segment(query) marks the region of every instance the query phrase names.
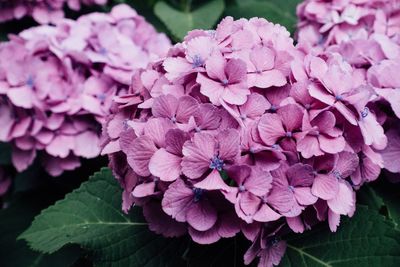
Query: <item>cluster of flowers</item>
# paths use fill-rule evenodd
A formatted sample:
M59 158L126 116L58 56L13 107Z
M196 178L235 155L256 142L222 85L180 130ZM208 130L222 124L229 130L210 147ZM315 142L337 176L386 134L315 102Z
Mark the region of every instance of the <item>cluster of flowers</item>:
M291 231L301 233L319 221L328 220L330 229L336 231L342 215L352 216L355 210L355 191L364 183L376 179L384 163L380 152L386 147L388 140L381 125L387 117L381 112L379 98L369 80L389 80L390 73L367 74L365 70L354 67L335 51L317 51L305 46L295 47L288 31L283 27L258 18L234 20L227 16L214 31L195 30L189 33L182 42L171 48L166 58L151 64L146 70L136 73L128 94L115 99L114 114L110 115L103 128L102 153L110 156L110 165L123 188L123 208L126 213L133 204L142 206L151 230L169 237L188 233L196 243L209 244L241 232L253 243L243 258L247 265L259 256L261 266L278 265L287 245L279 237ZM385 43L379 43L379 49L385 49Z
M107 0L0 0L0 22L16 19L20 19L26 16L30 16L36 21L41 24L55 23L58 20L64 18L64 13L63 9L66 4L71 10L80 10L82 5L103 5L107 3Z
M120 5L113 8L109 14L95 13L83 16L76 21L63 19L54 26L41 26L28 29L17 36L10 36L10 41L0 44L0 141L12 143L12 162L18 171L23 171L32 163L38 153L47 172L54 176L60 175L64 170L72 170L80 165L80 157L91 158L99 156L100 152L99 144L101 131L101 124L110 110L113 95L127 91L133 74L138 68L143 68L151 61L165 55L170 46L170 40L163 34L158 34L152 26L127 5Z
M339 53L347 63L361 75L372 92L373 97L369 101L367 108L374 111L378 118L378 122L384 127L388 142L387 148L380 152L383 159L383 165L389 178L399 181L400 165L400 77L397 73L400 68L400 0L384 0L362 1L358 0L336 1L306 0L298 6L299 28L298 33L299 47L308 51L322 51ZM370 164L371 158L368 154L364 161L368 162L368 166L364 171L366 176L372 179L378 176L380 168Z

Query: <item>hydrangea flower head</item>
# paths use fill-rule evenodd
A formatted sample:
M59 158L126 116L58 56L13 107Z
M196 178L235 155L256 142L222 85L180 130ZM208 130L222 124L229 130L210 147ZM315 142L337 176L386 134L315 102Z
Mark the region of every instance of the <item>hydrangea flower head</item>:
M47 24L56 22L64 17L64 12L63 10L66 5L72 10L80 10L83 4L87 6L94 5L103 5L107 3L107 0L28 0L30 1L22 0L0 0L0 22L2 22L14 19L20 19L26 16L30 16L37 22L40 24Z
M284 28L259 18L234 20L228 17L222 20L215 31L196 30L188 33L183 42L175 45L164 59L156 61L134 75L128 93L116 97L113 112L103 126L102 153L109 155L111 168L123 188L123 209L126 213L134 205L142 206L151 230L169 237L187 234L198 244L208 244L242 233L252 244L244 257L246 265L259 256L259 266L271 266L279 264L286 247L284 235L290 231L299 233L314 226L315 222L327 220L331 230L336 232L341 216L353 216L355 209L355 191L364 183L376 179L385 161L384 152L389 158L391 153L386 144L397 141L386 135L381 123L385 120L376 104L375 86L368 79L377 84L389 84L393 81L387 76L377 75L374 70L369 74L350 63L338 52L333 50L309 52L300 45L296 47ZM345 18L353 24L351 8ZM155 219L155 213L163 218L163 225Z
M22 32L17 36L11 36L10 41L0 44L0 121L2 125L0 132L0 141L13 143L12 162L18 171L23 171L33 162L36 157L40 157L45 169L53 176L60 175L63 171L77 168L80 164L80 158L94 158L100 155L100 146L101 124L112 108L112 98L120 93L128 91L131 77L141 67L145 67L147 63L165 55L171 43L165 35L157 33L153 27L127 5L118 5L108 14L95 13L83 16L76 21L67 19L59 20L55 26L40 26L31 28ZM132 54L127 59L122 51L128 51Z

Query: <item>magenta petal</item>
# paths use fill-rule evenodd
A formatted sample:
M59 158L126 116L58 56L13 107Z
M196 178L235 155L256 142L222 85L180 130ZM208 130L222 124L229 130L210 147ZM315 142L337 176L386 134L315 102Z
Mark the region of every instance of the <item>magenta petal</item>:
M296 187L294 190L294 194L296 199L299 204L304 205L311 205L315 203L318 199L318 198L311 193L311 189L308 187Z
M142 136L133 140L127 152L127 159L128 163L138 175L143 176L149 176L150 172L148 167L150 160L153 155L157 150L155 146L153 141L147 136Z
M162 95L156 98L155 98L153 103L152 110L153 115L156 117L171 118L176 115L176 113L178 106L178 101L174 96L170 95Z
M169 215L173 218L179 222L186 222L186 215L189 208L193 203L194 195L192 190L186 186L182 180L179 179L170 185L164 194L164 198L162 200L162 207L165 213Z
M180 98L179 97L179 101L176 113L176 117L177 121L182 122L188 122L189 118L194 115L198 107L198 104L197 100L190 96L184 96Z
M338 194L339 186L337 179L333 175L319 174L315 176L315 179L312 188L312 194L320 198L325 200L332 199Z
M282 216L273 210L265 203L265 205L264 203L253 217L254 220L261 222L269 222L278 220L278 219Z
M400 171L400 133L395 129L390 129L386 134L388 139L388 143L387 147L383 150L382 149L381 153L384 163L384 167L388 170L393 173L399 173Z
M318 138L321 150L327 153L334 154L341 152L344 150L346 144L345 139L341 136L340 136L336 138L331 138L325 135L321 134Z
M149 162L149 170L151 174L155 176L160 178L160 180L170 182L176 180L179 176L181 172L181 157L172 154L166 151L166 150L162 148L157 151L154 154L151 158Z
M307 159L312 157L313 156L321 156L324 154L319 145L318 138L315 136L305 136L304 138L300 139L297 143L297 148L300 153L301 151L302 156Z
M178 237L184 235L186 232L186 225L182 223L178 223L169 216L165 214L161 208L160 204L154 201L150 201L143 206L143 213L149 225L150 230L158 234L161 234L166 237Z
M196 183L195 186L195 187L207 190L223 190L228 192L232 189L222 180L221 176L217 170L213 170L207 177L200 182Z
M184 156L182 162L182 172L190 178L195 179L200 177L209 169L210 161L214 157L216 144L215 140L213 136L205 133L196 133L193 138L193 141L188 141L184 144L182 152Z
M329 227L332 232L336 232L338 227L340 223L340 214L337 214L333 212L333 211L329 209L328 212L328 221Z
M294 231L292 232L299 233L303 233L305 229L305 227L302 221L300 216L296 216L298 217L286 218L286 219L288 226Z
M99 142L100 144L99 136L94 132L90 131L86 131L82 133L75 136L75 138L74 151L75 155L80 156L86 158L93 158L97 157L100 153L100 147Z
M198 231L191 227L189 229L189 233L193 241L199 244L205 245L210 244L217 242L220 238L217 227L213 227L210 229L206 231Z
M286 134L279 116L276 114L264 114L261 118L258 125L258 129L260 137L265 144L268 145L274 145L280 137L284 136Z
M36 156L36 151L34 150L25 151L15 148L14 148L12 152L12 162L18 172L21 172L27 169L33 162Z
M132 193L133 196L137 198L140 198L153 195L154 194L156 185L155 182L148 182L150 183L145 183L137 185L135 187Z
M216 211L207 200L201 200L192 204L188 209L186 217L188 224L198 231L204 231L208 230L212 227L213 227L217 220L217 213Z
M240 151L240 137L238 131L233 129L228 129L223 131L222 131L218 134L217 138L219 142L219 155L221 159L226 160L232 160L236 159L239 155Z
M355 194L353 190L349 184L345 181L339 181L339 189L338 193L334 198L327 201L327 203L329 207L334 213L343 215L347 215L352 211L354 206L355 206Z

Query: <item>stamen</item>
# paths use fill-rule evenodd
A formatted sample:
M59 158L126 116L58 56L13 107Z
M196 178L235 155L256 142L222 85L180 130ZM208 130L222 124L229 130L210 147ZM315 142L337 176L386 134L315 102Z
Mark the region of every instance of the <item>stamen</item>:
M219 171L221 171L222 170L224 165L224 161L223 160L218 157L220 156L215 156L211 159L210 166L209 164L210 169L215 169Z
M193 188L194 198L194 202L196 202L200 201L203 194L204 190L199 188Z

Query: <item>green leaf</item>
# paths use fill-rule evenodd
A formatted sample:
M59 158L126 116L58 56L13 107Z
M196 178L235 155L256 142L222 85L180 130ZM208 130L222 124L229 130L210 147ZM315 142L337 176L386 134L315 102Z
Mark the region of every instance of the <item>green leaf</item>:
M134 208L129 217L121 212L121 191L120 187L109 169L104 168L82 184L80 188L67 195L65 199L48 208L35 218L30 228L19 237L25 239L33 249L48 253L52 253L69 244L77 244L93 252L94 265L101 266L180 266L183 261L181 257L186 246L186 241L179 239L172 239L164 238L149 231L148 226L140 214L140 209Z
M15 200L11 204L8 208L0 211L0 261L2 267L24 267L28 266L33 267L51 267L55 266L60 267L67 267L72 265L77 260L81 253L79 247L68 247L61 250L56 253L49 255L42 254L31 250L23 240L16 241L18 235L29 226L35 215L39 213L41 208L47 205L50 198L47 194L47 199L43 200L40 193L30 193L32 194L20 196Z
M325 224L303 234L299 235L294 235L288 239L288 245L286 254L280 266L297 266L301 267L316 266L329 267L338 266L343 267L380 266L391 267L400 266L400 232L394 228L393 223L387 220L381 215L375 211L363 206L358 206L356 213L353 218L348 218L344 219L336 233L331 233Z
M283 2L278 0L272 0L262 1L251 0L247 1L237 1L238 5L233 5L225 9L225 15L232 16L237 19L242 18L246 18L259 17L267 19L269 21L285 26L290 32L294 32L297 20L295 12L297 4L300 0L291 0Z
M11 163L11 145L7 143L0 143L0 165L10 165Z
M162 21L175 37L182 40L188 31L195 29L211 29L215 24L218 20L222 14L224 9L224 0L213 0L206 3L193 11L188 10L191 8L186 8L186 10L182 11L177 10L169 5L163 1L157 3L154 8L154 12L158 17Z
M396 229L400 231L400 184L394 184L388 181L382 176L380 183L374 186L373 188L378 196L382 199L382 205L386 210L386 214L388 218L396 225Z

